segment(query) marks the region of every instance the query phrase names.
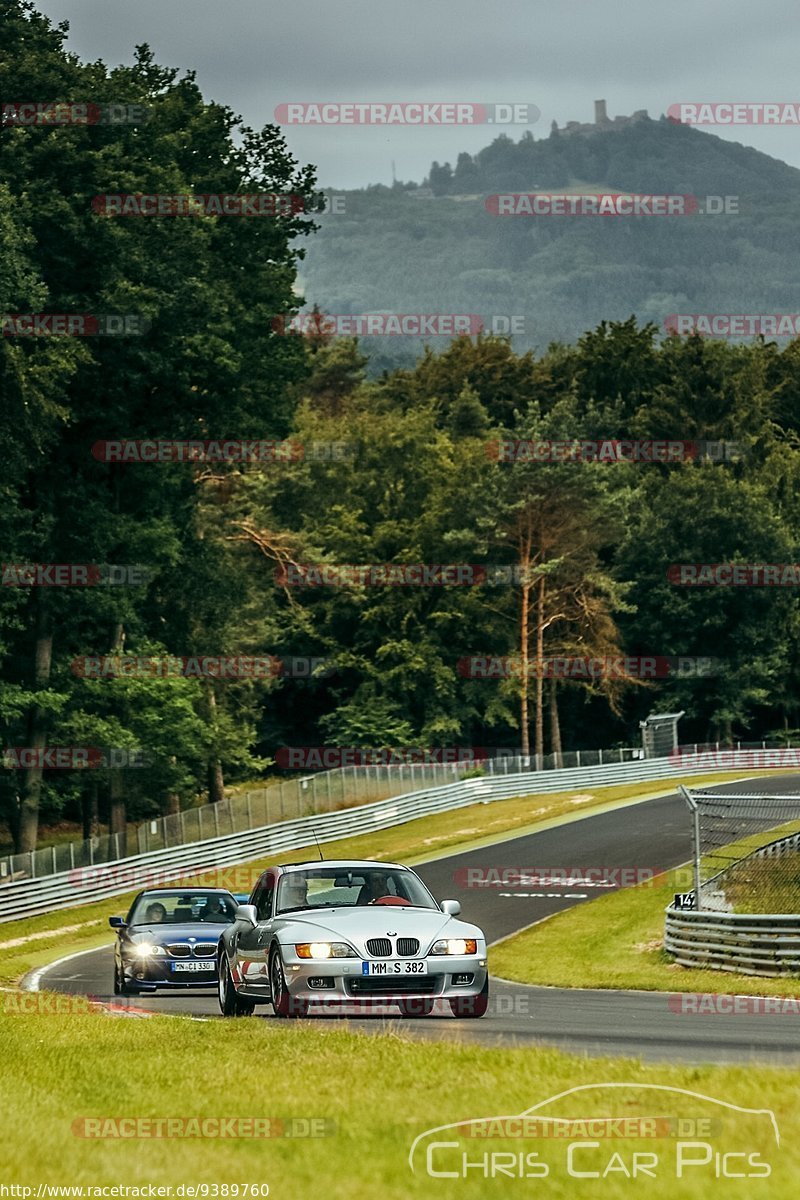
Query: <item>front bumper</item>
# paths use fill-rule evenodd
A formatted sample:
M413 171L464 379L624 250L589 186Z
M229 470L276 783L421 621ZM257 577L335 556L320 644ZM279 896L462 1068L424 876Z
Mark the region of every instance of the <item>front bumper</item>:
M191 960L201 961L204 969L184 972L171 968L172 961L190 961L159 957L144 959L124 957L122 961L125 978L129 986L150 990L155 987L182 990L188 988L203 988L216 987L218 979L216 957L209 960Z
M486 955L471 956L431 956L427 957L428 973L424 975L369 976L363 974L362 959L316 960L298 960L294 955L284 958L284 975L290 997L308 1002L346 1004L370 1002L383 1003L389 1000L411 998L451 998L477 996L485 986L488 974Z

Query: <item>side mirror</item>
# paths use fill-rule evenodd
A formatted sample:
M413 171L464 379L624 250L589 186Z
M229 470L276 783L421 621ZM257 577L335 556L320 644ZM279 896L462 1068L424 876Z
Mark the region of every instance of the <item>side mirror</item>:
M126 925L125 919L120 916L113 916L108 919L109 926L112 928L124 928Z
M460 915L461 911L461 905L459 901L455 900L443 900L440 905L442 912L450 916L456 917Z
M239 923L246 924L255 927L258 921L256 906L251 904L245 904L237 907L235 914L235 921Z

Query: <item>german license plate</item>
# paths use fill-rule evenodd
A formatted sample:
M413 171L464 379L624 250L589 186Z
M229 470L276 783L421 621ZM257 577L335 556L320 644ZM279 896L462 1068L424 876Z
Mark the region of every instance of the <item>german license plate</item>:
M173 972L185 972L189 973L196 972L205 972L212 971L215 966L214 960L210 959L206 961L184 961L172 962L171 965Z
M375 960L362 962L362 976L380 976L387 977L417 975L424 975L428 973L428 965L426 960Z

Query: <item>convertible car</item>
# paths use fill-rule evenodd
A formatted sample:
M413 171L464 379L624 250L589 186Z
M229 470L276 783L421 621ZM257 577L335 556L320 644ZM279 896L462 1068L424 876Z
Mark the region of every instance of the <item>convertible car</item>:
M217 948L221 931L234 921L238 901L225 889L190 888L186 889L154 889L141 892L135 899L127 917L109 917L109 924L118 932L115 947L114 994L155 990L159 988L214 987L217 982Z
M454 1015L461 1017L483 1017L488 1007L488 977L485 936L479 928L459 920L460 904L454 900L437 902L414 871L401 865L350 860L306 863L271 867L260 878L248 903L237 908L234 922L221 932L218 959L219 1004L224 1016L249 1015L257 1004L271 1003L276 1017L306 1016L310 1005L396 1004L402 1016L428 1016L438 998L447 1000Z

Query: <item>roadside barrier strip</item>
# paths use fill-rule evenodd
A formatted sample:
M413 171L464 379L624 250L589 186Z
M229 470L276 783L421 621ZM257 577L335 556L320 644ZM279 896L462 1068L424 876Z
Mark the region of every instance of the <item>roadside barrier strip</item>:
M503 776L477 777L378 801L354 808L281 822L256 829L121 859L92 868L83 868L39 878L0 883L0 923L109 898L136 890L138 878L157 872L165 877L172 869L185 878L190 867L201 873L313 845L315 835L321 844L393 827L415 819L475 804L524 796L650 781L718 771L753 770L764 766L762 750L741 750L715 756L704 753L682 755L678 761L665 757L623 763Z

